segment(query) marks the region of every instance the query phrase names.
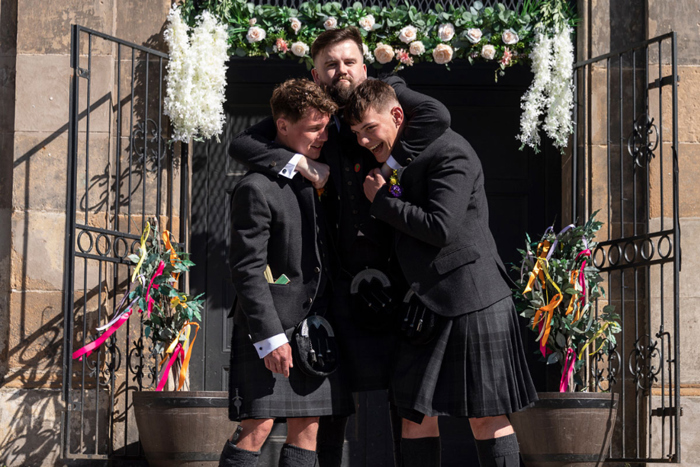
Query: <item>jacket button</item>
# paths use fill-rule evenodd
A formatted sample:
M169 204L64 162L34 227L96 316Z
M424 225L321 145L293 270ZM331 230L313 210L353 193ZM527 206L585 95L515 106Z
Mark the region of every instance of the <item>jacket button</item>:
M277 161L274 161L270 163L270 167L275 167L277 165L276 162Z
M405 162L407 163L405 164L407 164L411 163L413 159L411 158L407 158Z
M318 273L322 272L321 271L320 267L315 267L314 272L318 274Z
M309 305L313 303L313 298L311 297L309 297L308 302Z

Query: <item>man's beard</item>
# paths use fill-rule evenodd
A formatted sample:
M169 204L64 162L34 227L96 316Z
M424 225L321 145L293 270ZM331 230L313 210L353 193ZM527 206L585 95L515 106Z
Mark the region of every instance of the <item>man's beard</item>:
M355 83L349 78L349 86L341 85L339 80L329 86L324 84L323 88L327 93L340 108L344 107L349 100L355 88Z

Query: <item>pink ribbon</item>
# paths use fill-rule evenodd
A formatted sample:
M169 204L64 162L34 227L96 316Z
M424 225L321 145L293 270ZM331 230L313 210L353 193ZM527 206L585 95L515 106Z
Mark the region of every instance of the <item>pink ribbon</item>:
M584 302L586 295L586 285L584 271L585 267L587 263L587 259L585 259L590 257L592 253L590 249L586 248L587 249L581 251L577 256L575 261L578 261L582 256L584 257L583 262L580 269L579 278L579 284L581 285L582 289L581 303L585 303Z
M569 348L566 355L564 368L562 373L562 377L560 383L560 392L567 392L569 387L569 383L572 373L574 369L574 364L576 360L576 354L573 349Z
M159 383L155 391L162 391L167 381L167 378L171 368L177 357L180 356L181 360L184 356L184 351L182 347L181 343L178 343L174 350L172 355L168 361L166 365L165 370L162 375Z
M100 346L129 319L133 311L130 307L126 312L121 314L114 324L103 334L99 338L73 353L72 358L82 360L83 355L89 356L94 350Z
M150 296L150 292L151 288L158 289L159 285L153 285L154 280L162 274L165 267L165 264L162 260L159 265L150 282L146 292L147 302L147 318L151 318L150 317L152 311L152 307L155 302L155 300Z

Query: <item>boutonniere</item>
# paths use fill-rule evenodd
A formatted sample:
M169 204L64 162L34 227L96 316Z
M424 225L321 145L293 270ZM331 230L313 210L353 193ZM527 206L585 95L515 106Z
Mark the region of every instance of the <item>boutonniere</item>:
M326 195L326 192L325 187L321 187L323 188L317 188L316 191L319 202L322 198L322 197Z
M393 173L389 180L389 193L396 198L401 197L402 193L402 189L399 183L397 170L393 170Z

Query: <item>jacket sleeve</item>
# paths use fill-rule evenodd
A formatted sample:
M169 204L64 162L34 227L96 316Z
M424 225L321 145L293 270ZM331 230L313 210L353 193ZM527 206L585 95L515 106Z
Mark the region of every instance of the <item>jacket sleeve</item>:
M232 202L231 229L231 241L229 260L233 284L242 309L247 319L252 342L257 342L284 332L283 328L274 304L268 283L264 277L264 271L267 265L267 249L270 236L271 213L261 189L251 184L238 185L234 192Z
M454 147L452 150L444 149L444 153L431 164L425 175L428 186L428 200L420 206L404 200L405 194L397 199L388 192L389 184L382 187L377 193L371 207L371 215L386 222L399 231L431 245L441 248L447 245L454 232L463 224L467 209L475 183L477 174L469 170L468 158Z
M404 111L406 120L400 142L392 151L392 156L402 165L406 165L406 158L411 157L415 158L450 127L451 121L451 116L448 109L438 100L426 95L409 89L404 80L397 76L389 76L383 80L392 86Z
M272 117L268 117L250 127L234 137L229 146L229 156L250 169L255 169L273 175L279 175L279 173L296 154L292 151L274 142L276 135L276 128Z

